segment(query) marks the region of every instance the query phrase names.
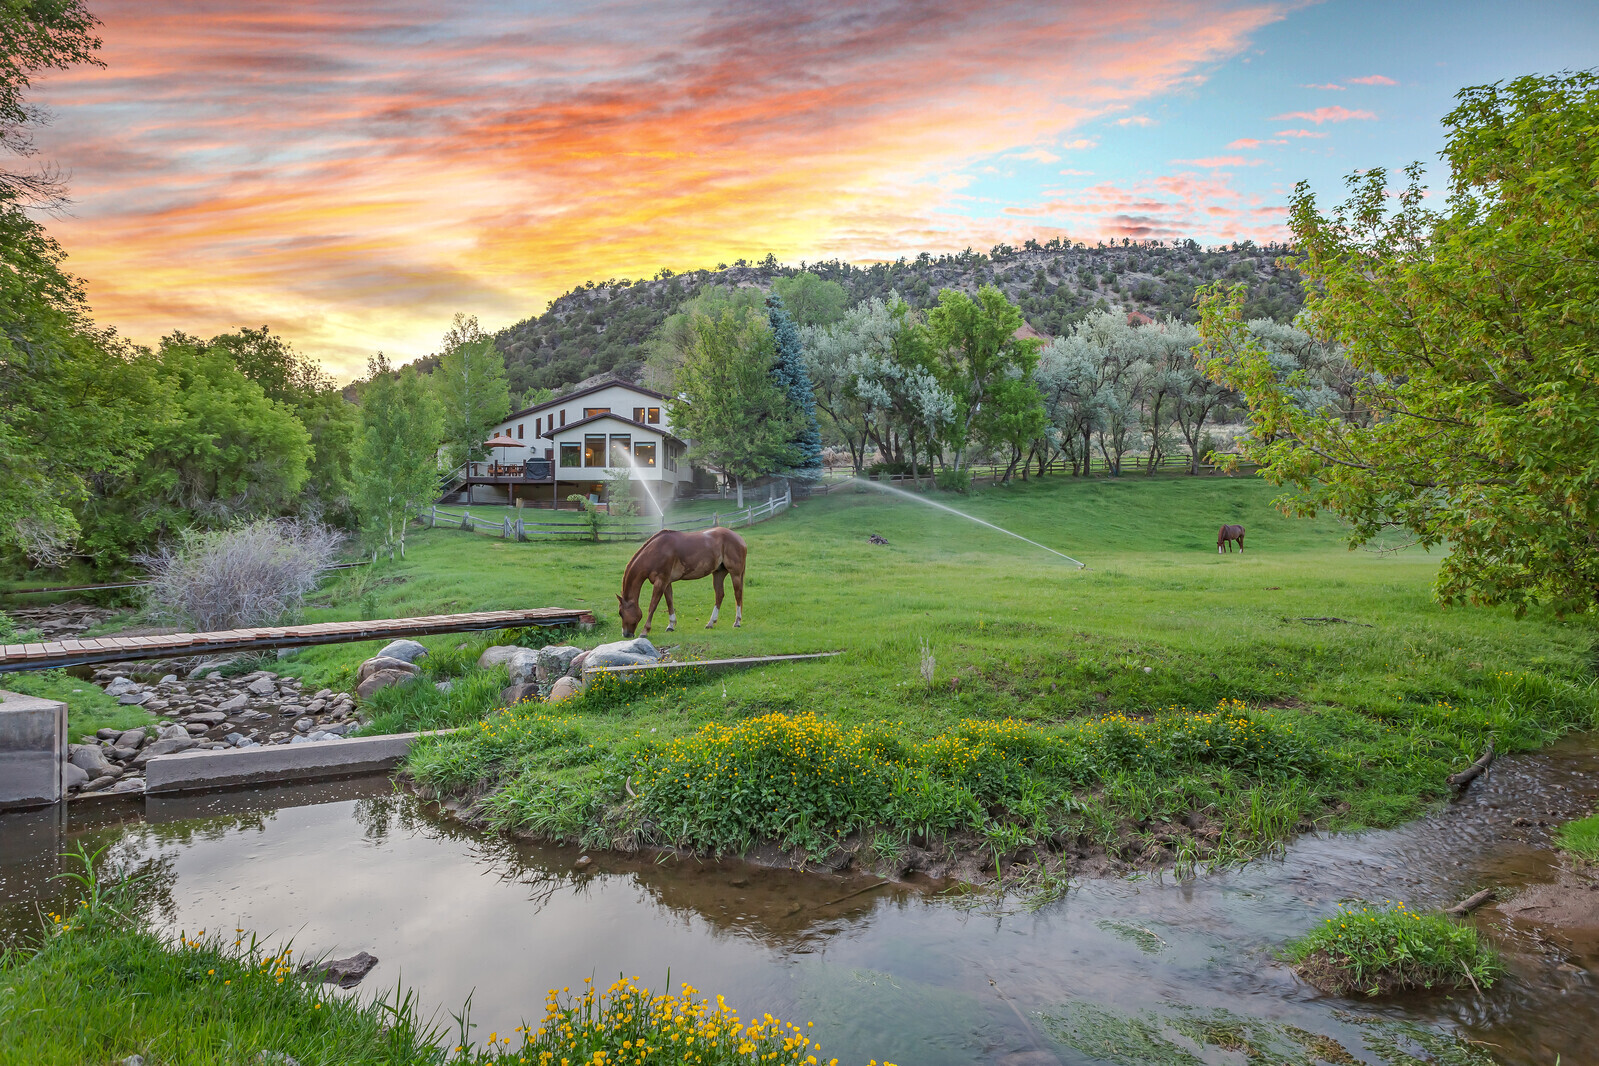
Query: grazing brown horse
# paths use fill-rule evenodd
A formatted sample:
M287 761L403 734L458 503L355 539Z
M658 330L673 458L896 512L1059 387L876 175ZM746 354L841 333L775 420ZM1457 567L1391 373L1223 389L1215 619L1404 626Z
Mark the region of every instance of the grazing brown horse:
M1245 528L1240 525L1226 524L1221 527L1218 534L1217 545L1219 554L1224 552L1224 546L1230 551L1230 541L1236 541L1241 554L1244 549Z
M735 628L742 623L742 595L747 549L744 540L730 529L714 527L702 532L660 531L646 541L627 564L618 601L624 637L631 638L644 615L637 601L643 584L647 579L653 586L653 594L642 635L648 635L656 608L664 594L669 616L668 633L675 628L676 619L671 590L673 581L712 577L716 600L706 629L716 625L724 592L724 577L731 574L736 605Z

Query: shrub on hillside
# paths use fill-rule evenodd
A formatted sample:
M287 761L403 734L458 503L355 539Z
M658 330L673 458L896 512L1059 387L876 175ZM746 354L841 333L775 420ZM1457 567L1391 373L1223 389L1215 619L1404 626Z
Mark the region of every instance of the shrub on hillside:
M316 586L321 574L330 568L343 538L339 532L312 522L262 519L222 531L186 531L177 544L141 558L153 578L146 590L146 606L152 615L204 631L276 624L299 610L305 594Z

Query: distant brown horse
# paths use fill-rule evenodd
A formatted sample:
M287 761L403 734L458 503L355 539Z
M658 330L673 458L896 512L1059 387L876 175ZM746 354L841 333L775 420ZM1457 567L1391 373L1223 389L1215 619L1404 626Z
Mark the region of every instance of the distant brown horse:
M742 596L747 550L744 540L730 529L714 527L704 532L659 531L646 541L627 564L618 601L624 637L631 638L644 615L637 601L643 584L647 579L653 586L653 594L642 634L649 634L656 608L664 594L669 616L668 633L675 628L676 618L671 589L673 581L712 577L716 600L706 629L716 625L724 593L723 578L731 574L736 605L735 628L742 623Z
M1219 554L1231 548L1229 542L1236 540L1240 554L1244 549L1245 528L1240 525L1226 524L1221 527L1218 534L1217 545Z

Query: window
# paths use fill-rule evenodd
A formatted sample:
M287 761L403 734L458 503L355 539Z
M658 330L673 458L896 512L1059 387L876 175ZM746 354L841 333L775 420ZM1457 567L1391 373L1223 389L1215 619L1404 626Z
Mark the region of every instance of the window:
M659 407L652 407L648 409L648 424L659 424L661 420L661 411Z
M620 468L626 468L630 466L631 438L628 434L612 434L610 440L609 466Z
M566 413L563 409L560 413L560 425L565 426L567 421L566 417Z
M597 415L611 413L610 407L597 408L584 408L584 418L588 418Z
M517 429L517 439L524 439L525 435L525 423L519 423Z
M639 407L633 408L632 420L639 423L643 423L645 420L645 408Z
M535 430L535 436L539 437L543 435L542 422L542 417L536 419Z
M632 453L634 462L637 467L652 469L656 467L656 457L657 447L655 443L639 442L633 445Z
M584 437L583 452L583 466L602 468L607 465L606 461L607 437L603 434L589 434Z
M575 468L581 466L581 447L578 442L560 442L560 460L559 465L563 467Z

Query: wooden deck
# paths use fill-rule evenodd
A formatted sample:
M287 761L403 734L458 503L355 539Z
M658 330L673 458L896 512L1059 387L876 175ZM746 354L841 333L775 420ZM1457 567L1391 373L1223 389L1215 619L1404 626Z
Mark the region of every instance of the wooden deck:
M228 652L400 638L443 633L473 632L534 625L545 626L594 623L594 615L586 609L538 608L392 619L324 623L203 633L182 633L154 636L106 637L55 642L5 645L0 651L0 673L120 661L204 655Z

